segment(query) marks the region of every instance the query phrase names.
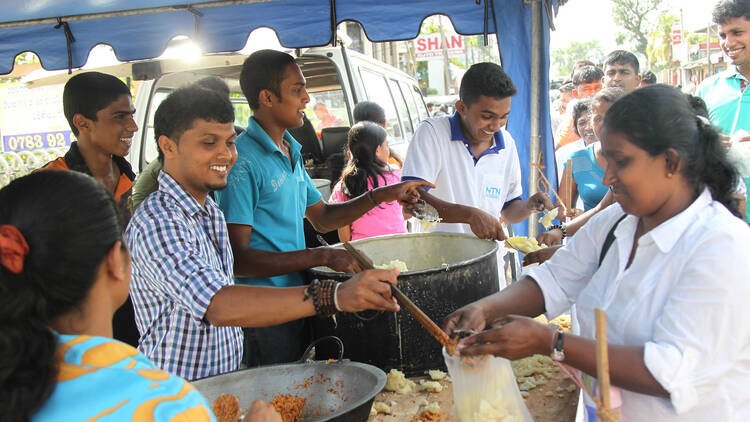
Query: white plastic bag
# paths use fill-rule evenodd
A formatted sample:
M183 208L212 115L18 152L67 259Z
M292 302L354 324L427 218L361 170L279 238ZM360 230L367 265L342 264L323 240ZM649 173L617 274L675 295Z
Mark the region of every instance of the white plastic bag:
M490 355L470 356L471 357L449 356L443 348L443 355L453 383L454 412L459 421L464 422L534 422L519 391L509 360Z

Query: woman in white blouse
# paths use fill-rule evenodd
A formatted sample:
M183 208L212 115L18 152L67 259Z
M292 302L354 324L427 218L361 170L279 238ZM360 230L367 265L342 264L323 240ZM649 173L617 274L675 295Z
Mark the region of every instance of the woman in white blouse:
M750 228L740 219L731 195L736 172L727 162L717 133L707 121L697 118L683 95L671 86L657 85L638 89L617 101L605 115L601 143L608 164L603 182L612 188L617 203L598 214L546 263L527 272L521 280L502 291L461 308L446 319L445 328L449 335L457 330L488 330L462 340L458 348L460 355L493 354L515 360L535 353L548 354L592 376L596 375L594 329L594 308L606 310L611 381L620 391L623 421L750 421L750 324L747 319L750 285L747 268L750 261ZM563 335L529 318L545 312L550 319L564 312L576 303L581 336ZM601 253L608 236L613 242Z

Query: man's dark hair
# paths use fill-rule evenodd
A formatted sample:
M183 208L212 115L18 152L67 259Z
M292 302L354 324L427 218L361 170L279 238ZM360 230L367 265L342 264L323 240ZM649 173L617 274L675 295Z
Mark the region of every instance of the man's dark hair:
M362 101L356 105L353 111L353 116L356 123L363 121L369 121L381 124L386 122L385 112L383 108L375 102L367 101Z
M559 91L562 93L563 92L572 92L575 87L572 82L573 81L566 81L559 87Z
M154 119L154 132L159 152L159 160L163 160L163 153L158 144L159 137L164 135L177 142L184 132L192 127L196 119L223 123L234 122L234 110L228 97L216 91L207 89L196 85L188 85L172 92L157 108Z
M98 72L85 72L74 76L66 82L63 92L63 110L66 118L74 135L78 137L79 133L73 122L74 114L80 114L89 119L95 121L97 112L107 107L124 94L132 95L129 88L119 79L114 76Z
M717 24L723 24L734 18L744 17L745 19L750 20L750 0L721 0L713 7L712 16L713 22Z
M462 78L459 90L459 96L462 102L468 106L478 101L480 96L485 96L499 99L503 99L515 95L517 91L516 87L511 79L500 66L494 63L485 62L472 65L466 72Z
M294 58L290 55L286 53L274 50L259 50L252 54L244 61L241 72L240 79L240 84L242 91L246 98L251 109L256 111L259 107L259 102L258 98L261 90L267 89L274 93L277 97L281 98L280 84L286 75L286 68L291 64L296 64Z
M229 97L230 93L230 88L224 80L217 76L212 75L203 78L195 82L195 85L211 90L215 91L225 96Z
M657 82L657 78L655 74L650 70L646 70L641 74L642 80L641 78L642 83L647 84L654 84Z
M604 62L604 68L608 65L614 64L629 65L633 68L635 73L638 74L640 73L639 62L637 58L633 53L623 50L614 50L607 55Z
M581 59L583 60L577 60L573 65L571 69L571 73L570 78L572 81L573 76L577 70L583 67L588 66L596 66L596 64L595 63L591 61L586 59Z
M602 102L606 102L612 104L620 98L624 96L626 93L622 88L616 87L605 87L595 94L592 100L593 106L597 106Z
M573 85L578 86L582 84L596 82L600 82L604 75L603 71L599 68L595 66L584 66L576 71L573 76Z

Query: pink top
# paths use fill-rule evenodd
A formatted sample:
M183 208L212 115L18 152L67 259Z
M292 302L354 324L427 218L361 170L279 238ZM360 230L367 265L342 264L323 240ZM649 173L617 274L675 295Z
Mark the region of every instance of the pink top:
M382 235L403 233L407 233L401 205L396 201L386 203L381 203L379 207L375 207L350 225L352 240ZM400 182L401 173L399 169L394 169L384 175L385 179L385 183L383 183L383 177L379 176L378 185L382 186L394 184ZM346 197L342 191L342 185L340 181L335 186L329 200L330 203L338 203L347 201L351 198ZM368 188L373 189L372 178L368 182Z

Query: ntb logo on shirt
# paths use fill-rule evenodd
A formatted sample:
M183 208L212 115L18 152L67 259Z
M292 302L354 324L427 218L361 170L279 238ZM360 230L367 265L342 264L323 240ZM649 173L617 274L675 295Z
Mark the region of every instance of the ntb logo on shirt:
M486 198L491 199L500 199L501 192L499 188L490 186L486 186L485 188L485 192L484 193Z

